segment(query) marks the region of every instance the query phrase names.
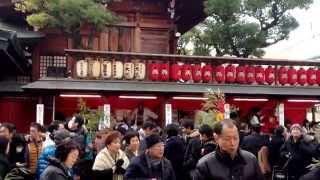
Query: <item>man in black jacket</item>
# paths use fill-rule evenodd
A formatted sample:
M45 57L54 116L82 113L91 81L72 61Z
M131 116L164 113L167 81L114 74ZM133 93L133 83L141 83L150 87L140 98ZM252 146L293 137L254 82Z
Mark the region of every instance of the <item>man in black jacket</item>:
M14 124L8 123L3 123L0 127L0 136L3 137L7 138L8 142L7 156L10 163L10 165L12 168L18 166L23 166L26 162L25 156L26 150L26 142L25 138L21 135L16 133L16 128Z
M288 161L286 169L287 168L290 179L297 179L304 174L308 172L307 166L312 162L312 156L313 158L316 154L316 147L312 144L305 140L303 135L303 131L302 127L298 124L293 124L290 129L291 134L289 138L283 145L280 150L280 156L286 160Z
M174 171L173 170L172 166L169 160L168 160L163 157L164 151L164 144L161 140L160 136L155 134L154 134L147 137L145 138L146 142L147 148L146 152L138 156L133 158L128 167L125 174L125 178L123 178L128 180L139 179L151 179L172 180L176 180Z
M217 150L205 156L201 159L197 165L196 171L193 176L193 179L200 180L217 180L215 179L224 180L263 180L264 178L261 172L257 161L255 157L252 153L239 149L239 135L238 130L235 124L232 120L224 120L217 123L214 128L214 133L215 139L218 145Z
M252 130L251 134L244 137L241 144L241 148L252 153L257 157L258 157L258 153L263 146L268 146L269 142L269 137L266 135L262 135L261 132L261 127L258 123L257 125L252 125Z
M178 135L179 133L179 126L175 124L170 124L168 125L167 125L165 130L167 135L167 138L165 144L164 155L171 163L176 176L176 180L185 180L184 176L185 172L183 170L183 162L185 147L183 139Z
M215 150L216 146L215 142L213 140L213 130L209 125L205 124L203 124L199 129L200 138L196 137L192 138L187 146L186 151L184 157L183 165L185 173L185 179L188 180L192 179L191 177L194 170L200 158L204 156L209 153L213 152Z

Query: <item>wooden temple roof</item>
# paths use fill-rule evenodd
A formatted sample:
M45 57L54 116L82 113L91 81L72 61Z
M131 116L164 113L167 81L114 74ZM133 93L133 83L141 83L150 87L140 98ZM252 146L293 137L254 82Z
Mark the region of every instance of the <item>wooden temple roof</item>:
M177 25L178 31L182 34L188 31L193 27L205 19L207 16L204 10L204 4L205 0L177 0L177 4L175 9L176 13L176 17L175 22Z

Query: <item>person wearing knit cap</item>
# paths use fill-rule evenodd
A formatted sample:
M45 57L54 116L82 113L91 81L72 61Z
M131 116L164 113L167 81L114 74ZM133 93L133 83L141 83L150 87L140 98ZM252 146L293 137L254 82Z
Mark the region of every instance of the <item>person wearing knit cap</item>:
M171 164L169 160L163 157L164 151L164 143L159 135L153 134L145 138L147 148L146 152L134 158L133 158L126 171L125 175L125 179L152 179L171 180L175 180L176 178Z
M298 124L293 124L290 128L290 136L288 139L281 148L280 153L281 151L280 156L285 159L286 159L288 163L287 167L289 175L291 179L297 179L302 175L308 172L307 166L311 163L312 158L315 154L315 147L304 139L303 131L302 127Z
M36 175L36 179L39 179L41 175L48 166L49 164L48 157L53 157L55 156L56 148L58 145L66 141L71 138L70 132L65 129L60 129L62 130L58 130L53 133L53 138L54 144L49 146L45 147L39 157L37 164Z

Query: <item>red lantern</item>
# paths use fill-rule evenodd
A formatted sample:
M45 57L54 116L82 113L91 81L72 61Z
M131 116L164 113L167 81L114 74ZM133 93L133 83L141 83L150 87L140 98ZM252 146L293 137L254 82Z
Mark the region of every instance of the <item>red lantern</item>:
M236 79L236 69L234 65L230 64L226 67L225 72L226 82L230 83L234 83Z
M242 66L239 65L236 69L236 79L238 83L244 84L246 80L245 68L246 67Z
M273 82L274 84L275 77L274 68L271 66L267 66L269 67L265 70L266 81L270 86Z
M196 65L192 66L192 75L194 82L200 82L202 78L202 76L201 65Z
M320 86L320 69L317 69L316 72L317 80L317 84L319 84Z
M182 68L180 65L176 64L175 64L171 66L171 71L170 75L171 73L171 78L173 81L177 81L181 78L181 74Z
M297 73L296 69L295 69L292 67L290 67L288 71L288 82L291 86L292 85L296 84L297 80Z
M304 86L307 82L307 75L305 69L301 67L298 71L298 83L302 86Z
M271 66L267 66L269 67L265 69L265 78L266 82L270 85L274 83L275 79L275 69Z
M216 67L215 70L215 74L214 72L215 78L215 80L219 83L223 83L225 79L225 69L223 65L220 65Z
M309 85L313 85L317 83L317 76L316 72L318 72L313 68L309 68L307 71L307 80Z
M163 81L168 81L169 79L169 75L170 67L168 63L163 63L165 64L160 64L160 80Z
M260 84L264 84L265 79L264 74L264 68L261 66L256 66L255 69L255 78L257 83Z
M182 67L182 79L185 81L189 81L191 79L192 75L192 70L191 65L187 64L184 64Z
M149 63L149 79L153 81L157 81L159 78L159 64L155 63L151 63L150 65Z
M279 68L279 83L282 85L284 85L288 83L288 68L283 66Z
M249 66L249 65L245 67L246 77L246 81L248 84L252 84L255 80L255 70L254 66Z
M211 81L212 79L212 70L213 72L212 67L211 65L206 65L202 67L202 76L203 82L207 83Z

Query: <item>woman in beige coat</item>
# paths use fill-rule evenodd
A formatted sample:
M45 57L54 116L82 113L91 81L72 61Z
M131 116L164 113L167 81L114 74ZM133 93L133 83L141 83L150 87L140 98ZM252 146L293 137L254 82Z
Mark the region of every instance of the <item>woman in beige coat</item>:
M106 142L106 147L100 151L97 155L92 170L93 168L94 179L98 180L103 179L122 180L124 175L125 171L129 164L129 161L125 153L120 149L121 145L120 140L121 134L117 131L112 131L107 135Z

